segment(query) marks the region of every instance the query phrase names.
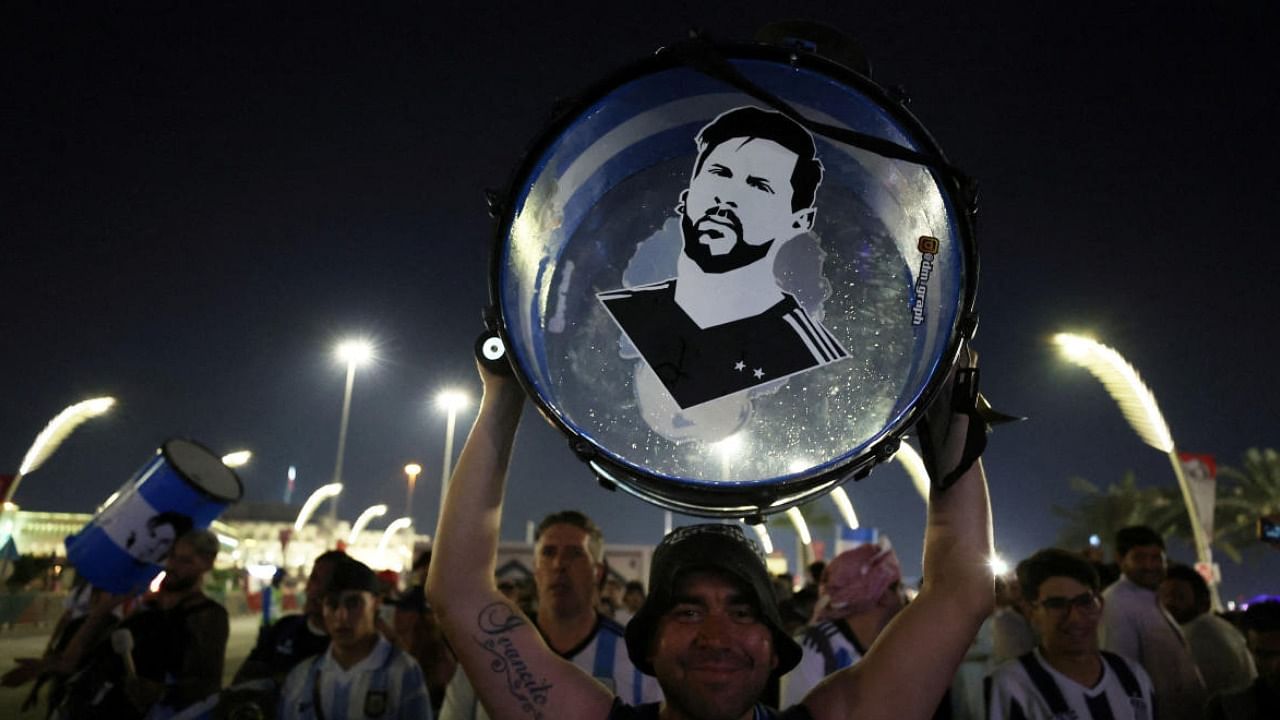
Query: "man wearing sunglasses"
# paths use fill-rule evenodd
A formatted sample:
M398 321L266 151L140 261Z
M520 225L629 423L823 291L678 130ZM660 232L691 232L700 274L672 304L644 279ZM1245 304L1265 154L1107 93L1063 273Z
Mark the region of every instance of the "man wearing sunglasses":
M1078 555L1054 548L1040 551L1017 566L1017 577L1031 610L1029 618L1040 640L1036 649L999 667L989 678L987 720L1074 718L1078 720L1151 720L1154 716L1152 681L1136 662L1099 649L1098 626L1103 606L1098 575L1090 563Z
M299 720L342 720L365 718L431 720L432 711L423 674L417 662L406 652L392 645L376 628L378 579L369 567L353 559L346 558L336 561L325 586L322 605L325 629L331 640L327 651L297 665L290 673L284 685L278 717Z

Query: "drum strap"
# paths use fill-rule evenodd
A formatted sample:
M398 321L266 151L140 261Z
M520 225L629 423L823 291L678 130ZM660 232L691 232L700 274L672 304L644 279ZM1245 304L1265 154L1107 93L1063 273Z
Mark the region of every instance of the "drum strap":
M970 203L976 204L976 184L971 178L939 156L925 154L876 136L811 120L803 115L781 99L753 83L743 75L708 42L700 37L671 45L665 50L685 64L709 76L722 81L766 104L795 121L812 132L844 144L870 151L887 158L902 160L928 167L949 177L971 193Z
M945 490L953 484L976 462L986 448L988 424L978 409L978 368L960 368L956 370L949 403L945 396L948 386L943 387L943 395L933 401L938 408L930 408L917 424L917 433L922 457L935 488ZM948 471L939 466L943 460L939 454L948 437L953 414L965 415L970 419L960 460L954 468Z

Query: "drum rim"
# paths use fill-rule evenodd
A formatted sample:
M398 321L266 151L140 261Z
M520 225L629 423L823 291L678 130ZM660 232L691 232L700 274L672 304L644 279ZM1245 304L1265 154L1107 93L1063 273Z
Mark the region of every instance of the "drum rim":
M175 437L166 440L161 446L159 451L163 456L169 466L187 482L189 486L201 494L214 500L225 503L235 503L243 498L244 488L243 482L235 470L222 463L219 456L203 444L186 437ZM230 476L234 481L238 492L235 497L227 497L219 495L193 481L177 462L170 450L171 445L176 443L185 443L205 453L215 460Z
M918 421L952 371L963 343L972 338L978 322L975 310L979 271L974 203L954 175L929 167L936 184L951 202L964 265L960 280L961 297L944 351L939 356L938 365L920 391L917 400L896 421L885 426L865 444L865 452L836 461L818 472L801 473L793 478L731 482L683 481L617 462L603 446L579 434L537 390L520 363L514 360L515 347L502 306L502 258L514 219L515 196L526 183L550 145L591 106L625 84L662 71L679 68L702 72L684 63L676 54L660 49L655 54L613 70L570 99L558 102L551 117L525 148L491 212L494 226L489 263L489 307L485 315L490 330L497 333L506 347L513 374L544 418L569 439L570 446L606 489L620 488L663 509L711 517L768 516L819 497L847 480L864 478L876 465L892 458L907 431ZM864 93L888 113L922 150L946 163L942 148L919 119L874 80L832 61L797 49L760 44L719 44L711 47L726 60L764 60L818 72ZM755 496L763 498L791 495L773 503L737 504L731 507L695 506L669 498L647 486L651 483L679 488L679 493L710 499L717 497ZM750 504L753 512L742 512Z

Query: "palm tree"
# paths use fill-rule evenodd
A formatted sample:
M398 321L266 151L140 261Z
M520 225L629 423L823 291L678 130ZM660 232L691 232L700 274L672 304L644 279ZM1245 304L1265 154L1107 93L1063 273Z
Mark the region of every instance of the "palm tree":
M1082 548L1087 544L1090 536L1096 534L1109 543L1119 529L1135 525L1147 525L1163 535L1175 530L1178 518L1186 515L1182 500L1176 488L1171 490L1157 487L1139 487L1134 472L1127 471L1119 484L1113 483L1103 489L1086 479L1077 477L1070 480L1071 488L1082 496L1073 507L1054 506L1053 511L1065 521L1058 539L1058 545L1065 548Z
M1213 531L1210 541L1213 548L1220 551L1237 564L1242 564L1245 552L1260 546L1256 531L1258 518L1280 513L1280 454L1276 450L1251 448L1244 453L1242 470L1224 465L1218 467ZM1167 518L1158 513L1155 522L1170 520L1167 524L1146 523L1167 536L1174 535L1190 542L1192 538L1188 515L1183 511ZM1159 489L1160 498L1150 497L1142 498L1139 502L1181 503L1181 495L1176 488Z
M1260 545L1256 530L1258 518L1280 513L1280 454L1274 449L1249 448L1243 455L1242 469L1219 465L1212 543L1238 564L1243 561L1243 553Z

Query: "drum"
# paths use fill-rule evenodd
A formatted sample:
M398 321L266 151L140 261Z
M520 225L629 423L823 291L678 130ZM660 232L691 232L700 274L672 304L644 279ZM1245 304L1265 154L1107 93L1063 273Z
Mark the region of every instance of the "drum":
M116 593L134 593L143 590L160 571L176 539L193 528L207 528L228 506L242 498L243 487L237 475L209 450L190 440L170 439L80 531L66 539L68 560L81 576L97 587Z
M769 46L710 47L696 40L665 50L609 78L569 104L525 156L506 195L492 199L499 226L491 265L491 329L503 342L515 373L546 417L569 437L573 448L606 486L620 488L666 508L694 515L755 518L814 498L891 456L955 361L960 343L974 329L977 258L972 236L973 192L916 119L870 79L816 56Z

